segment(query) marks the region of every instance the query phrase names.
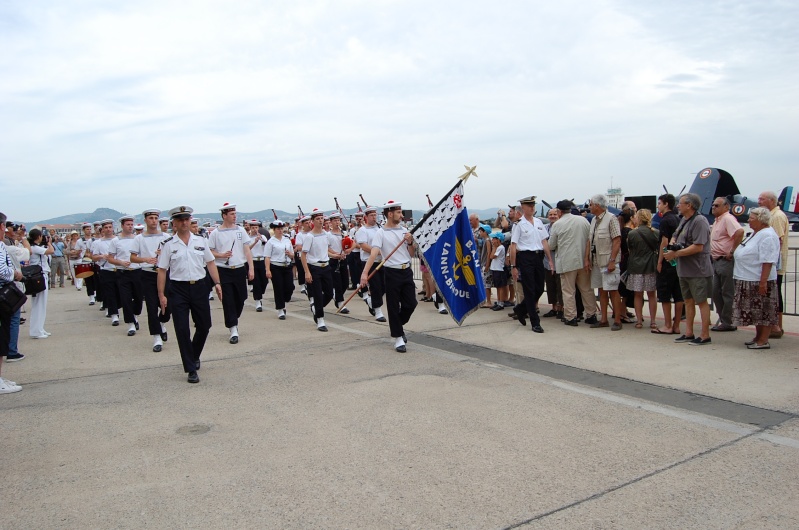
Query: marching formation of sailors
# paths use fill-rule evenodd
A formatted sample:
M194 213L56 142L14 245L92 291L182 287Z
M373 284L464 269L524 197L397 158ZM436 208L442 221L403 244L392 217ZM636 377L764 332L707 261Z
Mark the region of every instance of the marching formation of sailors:
M231 345L240 341L239 323L250 285L256 312L262 312L264 294L271 281L277 319L284 320L295 289L295 277L301 293L306 294L317 331L328 332L324 309L333 301L338 313L349 314L345 292L355 288L378 323L388 321L396 352L406 352L407 338L403 329L417 306L411 261L414 250L412 235L402 225L402 204L389 201L382 209L386 222L382 228L377 224L378 210L373 205L356 214L348 230L343 229L340 211L328 215L317 209L296 219L295 228L275 218L267 231L259 220L249 220L237 225L236 204L224 203L220 209L222 223L206 233L192 217L192 207L176 206L164 218L156 207L141 212L145 223L138 232L133 215L119 218L120 233L115 235L113 219L82 226L83 236L75 235L70 257L77 265L89 270L77 287L86 286L90 306L100 301L113 326L120 326L120 307L129 337L139 332L142 308L147 310L147 329L153 340L152 352L162 352L169 337L165 324L172 320L185 372L190 383L199 382L200 357L211 327L210 301L215 294L221 302ZM189 315L196 329L191 337ZM384 296L388 317L383 314Z

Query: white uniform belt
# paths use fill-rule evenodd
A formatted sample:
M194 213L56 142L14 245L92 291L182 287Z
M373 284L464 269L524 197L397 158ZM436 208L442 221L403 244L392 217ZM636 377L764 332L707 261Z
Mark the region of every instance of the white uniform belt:
M288 267L290 266L290 262L275 262L273 261L269 263L272 265L280 267Z
M217 267L221 268L230 269L235 269L243 267L246 264L235 265L231 265L217 264Z
M383 266L389 268L394 269L398 269L400 270L409 268L412 265L408 262L409 263L405 263L396 265L389 265L387 264Z
M265 258L263 257L253 257L253 261L264 261Z
M324 262L309 263L309 265L315 266L318 267L324 267L328 266L329 262L326 261Z

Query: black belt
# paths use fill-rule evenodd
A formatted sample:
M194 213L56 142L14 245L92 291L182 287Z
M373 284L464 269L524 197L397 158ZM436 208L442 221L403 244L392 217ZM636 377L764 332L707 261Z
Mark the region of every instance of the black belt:
M541 250L524 250L518 252L525 253L530 253L534 255L543 255L545 251Z

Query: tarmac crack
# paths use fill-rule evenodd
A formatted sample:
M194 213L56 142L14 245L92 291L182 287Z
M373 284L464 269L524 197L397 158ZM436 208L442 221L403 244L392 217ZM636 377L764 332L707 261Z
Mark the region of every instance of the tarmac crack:
M600 499L609 494L623 489L676 468L693 461L704 457L736 444L746 439L762 435L767 429L758 429L758 430L710 448L668 465L606 489L589 496L540 514L525 520L517 522L503 528L503 530L509 530L518 528L544 519L550 516L593 501Z

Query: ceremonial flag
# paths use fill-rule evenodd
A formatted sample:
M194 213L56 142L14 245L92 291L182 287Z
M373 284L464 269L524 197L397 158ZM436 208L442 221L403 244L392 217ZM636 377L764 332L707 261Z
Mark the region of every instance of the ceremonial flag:
M463 202L463 182L461 181L428 213L412 231L423 260L430 271L449 311L459 326L467 316L478 309L485 300L486 296L478 250L468 218L468 213Z

